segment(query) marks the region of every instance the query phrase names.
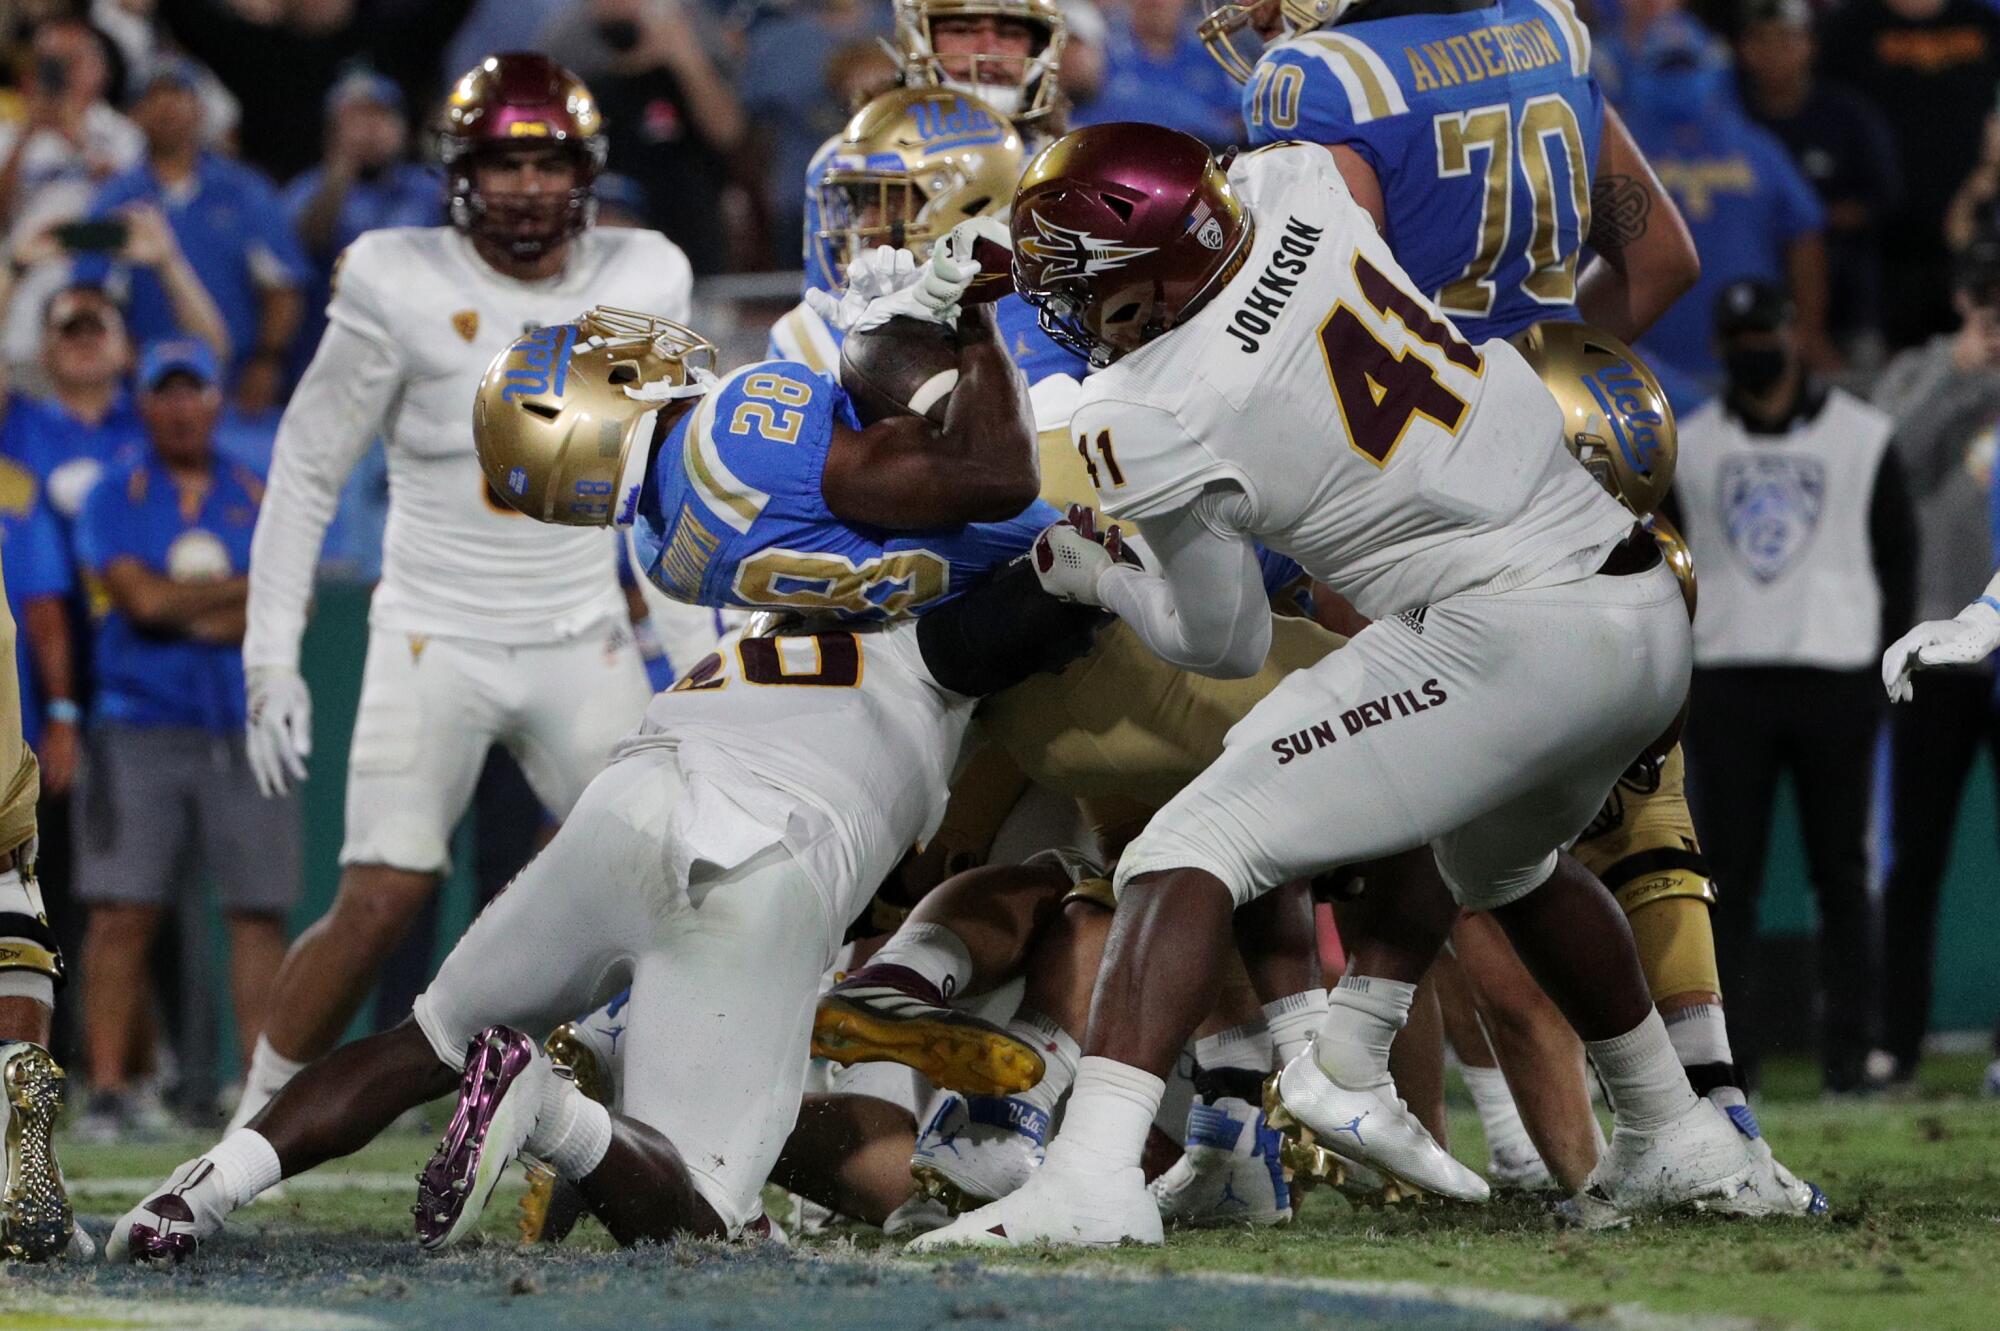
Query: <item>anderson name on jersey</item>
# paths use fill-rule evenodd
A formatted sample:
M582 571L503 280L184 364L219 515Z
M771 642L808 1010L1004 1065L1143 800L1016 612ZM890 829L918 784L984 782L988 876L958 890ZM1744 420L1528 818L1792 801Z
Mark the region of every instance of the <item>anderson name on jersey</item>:
M392 501L384 542L383 575L370 607L375 628L517 645L560 640L622 612L612 545L603 533L532 522L491 498L477 463L470 406L487 365L525 329L561 322L606 297L685 320L691 291L691 269L680 250L655 231L591 228L574 239L563 272L546 282L519 282L494 272L462 234L450 228L403 228L369 232L348 248L338 269L326 334L283 419L274 452L270 490L257 531L246 664L295 665L321 539L346 476L379 432L387 444Z
M860 428L852 403L839 384L799 363L767 360L731 372L671 428L649 462L634 449L635 464L651 471L627 481L627 513L643 574L671 598L691 603L756 610L792 610L853 625L917 616L961 594L991 570L1025 552L1042 529L1061 516L1041 500L1006 522L907 532L865 527L835 517L822 495L822 477L836 422Z
M1382 186L1388 241L1418 290L1430 297L1472 343L1512 335L1540 320L1575 317L1577 256L1590 226L1590 193L1603 122L1603 95L1590 71L1590 38L1568 0L1374 0L1354 20L1296 35L1266 49L1244 91L1243 111L1252 144L1297 140L1350 146L1372 166Z
M1562 448L1560 412L1535 373L1509 344L1496 340L1475 348L1417 294L1322 146L1292 143L1250 153L1231 166L1228 177L1256 220L1255 241L1240 273L1186 324L1086 379L1073 421L1074 434L1103 459L1098 482L1106 513L1134 521L1188 507L1212 489L1204 520L1259 539L1378 618L1474 589L1501 591L1609 547L1630 532L1631 519Z

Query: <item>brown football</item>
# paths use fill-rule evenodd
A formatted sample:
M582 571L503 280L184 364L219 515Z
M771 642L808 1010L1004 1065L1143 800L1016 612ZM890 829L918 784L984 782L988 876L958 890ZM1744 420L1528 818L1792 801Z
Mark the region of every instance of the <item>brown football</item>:
M839 377L864 424L897 415L922 415L941 425L951 393L957 381L959 359L953 330L935 322L902 316L864 332L850 333L843 342Z
M974 259L979 262L981 270L962 298L961 304L976 304L998 300L1013 292L1012 253L1005 247L983 237L975 241L972 253Z

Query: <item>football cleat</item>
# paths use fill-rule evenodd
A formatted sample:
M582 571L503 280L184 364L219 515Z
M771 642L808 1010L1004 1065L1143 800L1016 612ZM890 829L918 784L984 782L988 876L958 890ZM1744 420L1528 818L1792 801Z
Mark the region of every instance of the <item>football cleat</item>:
M1727 1200L1706 1204L1702 1208L1724 1214L1757 1217L1783 1216L1824 1217L1830 1212L1827 1196L1815 1183L1800 1180L1775 1159L1752 1110L1745 1104L1725 1105L1711 1101L1729 1120L1746 1143L1753 1165L1749 1186Z
M1280 1135L1268 1125L1263 1111L1239 1098L1227 1096L1191 1107L1182 1159L1149 1186L1165 1223L1187 1227L1266 1226L1284 1224L1292 1218L1290 1191L1280 1153Z
M1532 1144L1523 1147L1494 1149L1489 1155L1487 1171L1496 1192L1543 1193L1559 1190L1559 1184Z
M943 1203L932 1197L916 1193L887 1216L882 1226L885 1237L906 1238L930 1232L951 1222L954 1215Z
M510 1161L518 1154L533 1129L548 1079L558 1074L529 1037L511 1028L496 1025L482 1032L471 1041L461 1082L459 1102L439 1146L418 1176L418 1201L412 1211L418 1240L426 1250L438 1250L457 1242L473 1229Z
M1365 1165L1398 1194L1394 1201L1413 1193L1427 1193L1453 1200L1484 1204L1491 1196L1487 1182L1443 1150L1395 1093L1392 1085L1352 1090L1333 1081L1316 1062L1314 1041L1285 1067L1279 1077L1279 1098L1289 1121L1312 1132L1313 1145L1347 1163Z
M1050 1121L1047 1113L1017 1098L945 1094L919 1139L910 1166L918 1194L941 1203L954 1216L1012 1193L1024 1184L1043 1158Z
M604 1012L582 1022L564 1023L544 1041L544 1049L554 1066L567 1069L584 1095L608 1107L615 1103L614 1064L617 1038L625 1028L596 1020L607 1013L613 1020L626 1001L623 994ZM563 1242L586 1208L580 1193L544 1162L535 1161L526 1169L527 1187L518 1204L517 1225L522 1243Z
M203 1156L179 1166L162 1185L116 1223L106 1243L106 1260L116 1263L130 1262L164 1266L182 1263L194 1255L200 1243L221 1231L228 1207L215 1165Z
M1748 1144L1722 1112L1706 1099L1698 1099L1682 1115L1658 1129L1642 1132L1616 1122L1609 1147L1581 1191L1558 1209L1558 1218L1587 1229L1620 1228L1641 1216L1680 1209L1757 1214L1756 1206L1757 1168Z
M1262 1106L1267 1125L1279 1135L1278 1159L1289 1190L1294 1217L1306 1193L1319 1186L1331 1187L1355 1206L1384 1206L1422 1197L1421 1193L1403 1189L1366 1166L1344 1160L1319 1145L1315 1135L1286 1110L1278 1091L1280 1073L1272 1073L1262 1084Z
M45 1048L22 1040L0 1047L0 1091L4 1091L6 1116L4 1139L4 1192L0 1192L0 1255L12 1260L38 1262L59 1256L70 1246L76 1227L63 1176L54 1150L53 1131L64 1100L65 1074Z
M969 1095L1008 1096L1033 1088L1045 1074L1042 1053L999 1026L953 1009L937 988L911 969L893 965L870 965L852 972L822 997L815 1018L811 1053L838 1063L895 1062L919 1072L937 1088Z
M1046 1160L1021 1187L1005 1197L965 1214L907 1244L906 1251L925 1252L963 1246L1014 1247L1045 1243L1061 1246L1109 1247L1129 1243L1157 1246L1165 1241L1159 1209L1146 1188L1143 1173L1137 1166L1111 1171L1091 1167L1095 1162L1075 1158L1060 1140L1051 1146Z

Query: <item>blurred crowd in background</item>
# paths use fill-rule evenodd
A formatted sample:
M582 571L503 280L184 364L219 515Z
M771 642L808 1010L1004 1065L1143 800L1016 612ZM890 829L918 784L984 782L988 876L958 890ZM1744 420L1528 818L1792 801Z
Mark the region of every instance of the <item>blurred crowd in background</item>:
M89 930L69 950L96 979L85 1011L88 1081L116 1102L99 1126L121 1132L165 1115L152 1090L148 954L167 898L200 870L220 887L240 1039L252 1038L297 885L297 847L201 744L241 729L240 639L248 536L286 393L313 354L338 254L363 230L446 220L429 132L450 81L493 50L541 49L587 80L607 116L610 173L598 183L599 224L657 227L682 245L700 277L798 269L806 161L860 103L893 83L890 0L0 0L0 540L20 644L27 727L43 763L45 870L68 931ZM1977 593L1994 565L1990 492L2000 373L2000 2L1972 0L1578 0L1593 30L1598 77L1688 219L1704 266L1701 283L1641 344L1684 416L1770 369L1771 346L1732 347L1715 322L1732 289L1765 314L1723 332L1779 340L1800 392L1768 412L1781 428L1818 383L1872 398L1894 428L1894 488L1851 539L1872 543L1884 620L1948 617ZM1896 749L1928 783L1897 788L1882 1015L1851 1001L1829 1020L1858 1029L1828 1043L1829 1087L1908 1080L1927 1021L1931 935L1960 788L1978 747L2000 748L1990 673L1924 683L1896 720ZM1239 90L1195 37L1201 0L1062 0L1070 35L1060 73L1069 125L1130 118L1164 122L1221 147L1243 139ZM134 746L167 746L138 767L178 783L143 796L186 811L157 866L118 863L86 800L70 801L87 734L123 736L91 753L109 784ZM1842 922L1828 968L1869 967L1879 931L1854 919L1871 868L1851 781L1807 840L1823 913ZM377 571L387 477L378 452L349 486L322 573L366 584ZM210 544L180 542L170 492L203 507ZM1767 827L1760 822L1734 873L1756 881ZM1773 737L1771 772L1798 755Z

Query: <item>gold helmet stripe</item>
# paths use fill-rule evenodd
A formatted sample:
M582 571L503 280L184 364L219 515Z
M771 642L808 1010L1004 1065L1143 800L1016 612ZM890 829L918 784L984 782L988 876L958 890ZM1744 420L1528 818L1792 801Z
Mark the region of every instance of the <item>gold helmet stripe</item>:
M1536 0L1537 4L1563 29L1569 45L1571 69L1574 76L1583 77L1589 75L1591 60L1591 41L1587 30L1579 19L1570 0Z
M1346 88L1356 124L1409 112L1408 104L1390 71L1373 51L1349 38L1334 33L1312 32L1295 39L1299 48L1321 59Z
M684 467L696 490L712 510L739 533L746 533L769 501L769 496L737 478L725 464L711 436L714 423L716 401L720 395L719 387L703 399L688 427L684 442Z

